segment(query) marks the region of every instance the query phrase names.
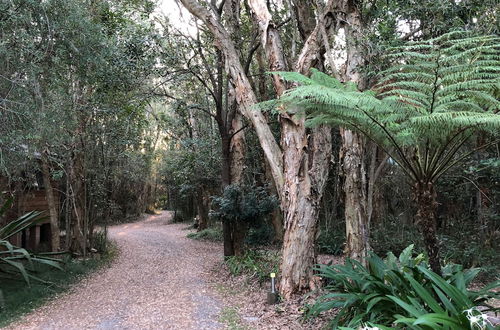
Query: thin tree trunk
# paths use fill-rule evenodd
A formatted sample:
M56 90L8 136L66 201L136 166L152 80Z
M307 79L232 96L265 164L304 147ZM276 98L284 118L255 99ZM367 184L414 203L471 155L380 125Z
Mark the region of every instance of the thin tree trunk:
M228 134L221 134L222 154L221 176L222 186L223 189L231 183L231 170L230 147L230 140ZM227 220L223 220L223 234L224 256L226 257L234 255L234 251L232 237L232 230L231 223Z
M81 151L75 151L70 163L69 174L69 178L71 194L72 213L70 226L72 231L67 231L67 235L71 233L71 242L70 251L84 256L86 252L86 246L84 230L86 229L84 220L85 214L85 190L83 182L84 178L83 171L83 163Z
M50 168L45 150L42 154L41 163L45 194L49 209L49 214L51 230L51 251L55 252L59 251L60 245L60 235L58 213L54 196L54 194L50 176Z
M234 116L231 123L231 128L230 133L231 137L230 144L230 180L231 184L239 184L243 182L244 169L245 165L245 156L246 144L245 135L243 130L244 126L243 119L242 115L235 108L234 112Z
M424 239L425 248L429 258L429 263L432 270L441 276L440 253L440 249L437 237L437 209L438 205L437 200L437 196L433 182L416 182L413 188L414 192L414 196L417 206L416 222L420 228Z

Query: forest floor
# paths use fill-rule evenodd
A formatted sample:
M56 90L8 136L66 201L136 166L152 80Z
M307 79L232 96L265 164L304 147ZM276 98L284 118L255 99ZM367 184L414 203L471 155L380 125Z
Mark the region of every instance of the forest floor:
M164 212L158 215L152 215L138 222L110 227L110 238L116 242L120 251L119 256L109 267L83 280L68 292L63 294L11 325L8 329L220 329L226 327L219 320L223 305L212 284L205 281L222 255L222 247L214 243L196 241L186 238L185 224L169 224L170 213Z

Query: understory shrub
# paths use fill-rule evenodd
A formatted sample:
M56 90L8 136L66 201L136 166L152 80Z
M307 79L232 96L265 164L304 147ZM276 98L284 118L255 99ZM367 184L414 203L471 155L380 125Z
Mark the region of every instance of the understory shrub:
M441 228L438 229L438 238L440 242L441 250L440 252L445 262L450 263L460 263L464 268L481 267L481 271L480 276L481 280L494 279L498 277L500 273L500 255L498 252L500 248L500 236L495 232L482 236L476 227L470 224L470 219L464 219L451 221L445 229ZM378 255L385 256L390 250L395 254L401 253L408 245L413 244L415 251L420 252L424 251L422 236L414 225L395 217L388 217L372 226L371 237L371 245L374 252Z
M249 276L249 278L256 279L261 283L269 279L270 273L278 273L280 257L278 251L268 250L255 250L251 249L246 251L243 256L231 256L226 258L225 262L232 275L237 276L245 274Z
M343 252L345 240L345 230L341 231L326 230L322 230L316 242L317 247L319 253L334 255L341 255Z
M319 298L309 310L308 315L313 316L330 309L339 308L338 313L331 323L334 330L343 326L354 328L366 326L377 327L381 329L442 329L493 329L486 319L484 312L500 310L489 305L487 300L500 296L500 294L491 290L499 287L500 282L493 283L478 291L469 290L468 286L478 273L479 269L463 270L462 265L450 264L443 267L442 276L433 273L429 268L426 258L422 253L413 258L413 245L409 245L397 259L391 252L385 260L373 254L367 259L367 268L355 260L347 259L345 265L321 266L317 269L320 275L327 283L326 289L331 292Z
M257 246L269 245L273 242L275 235L273 227L268 224L269 223L264 222L259 226L250 228L247 234L245 239L245 243L250 246L256 247Z
M212 227L205 229L198 232L189 233L186 237L197 240L204 240L218 242L222 242L223 240L223 236L221 228L217 227Z
M371 230L371 244L374 251L377 255L386 255L388 252L392 252L398 256L408 245L413 244L417 251L423 251L423 245L422 236L417 229L415 225L399 218L395 216L389 216L381 221L374 223Z

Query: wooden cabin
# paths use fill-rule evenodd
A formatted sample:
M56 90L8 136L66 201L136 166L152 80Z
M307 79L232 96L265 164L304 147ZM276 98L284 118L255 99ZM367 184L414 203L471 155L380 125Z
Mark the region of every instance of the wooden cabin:
M38 252L51 251L51 227L49 217L49 208L44 189L41 173L35 173L33 182L19 184L15 187L5 178L0 177L0 191L10 195L14 198L13 203L9 210L4 214L0 220L0 226L3 226L26 213L32 211L43 211L42 217L47 218L39 223L10 238L11 243L17 246L25 248L29 250ZM56 202L58 214L60 214L60 194L57 189L54 189L54 198ZM57 187L56 182L53 187Z

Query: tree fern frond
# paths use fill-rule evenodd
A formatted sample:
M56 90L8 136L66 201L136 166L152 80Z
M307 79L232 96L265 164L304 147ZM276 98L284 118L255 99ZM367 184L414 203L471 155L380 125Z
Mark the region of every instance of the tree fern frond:
M493 36L474 36L469 32L457 31L432 39L392 48L388 57L395 62L394 67L380 73L381 77L372 91L360 93L354 84L344 84L318 71L313 71L310 78L294 73L278 73L286 80L297 82L300 86L283 94L278 105L290 109L301 109L307 116L307 126L323 124L347 127L365 134L389 154L409 177L416 179L420 177L435 178L455 162L454 157L471 134L478 131L485 131L496 135L500 135L500 102L497 98L500 94L500 38Z
M272 72L268 72L269 74L278 75L284 80L290 82L294 82L299 83L305 85L309 85L314 84L314 81L307 77L297 72L296 72L274 71Z

